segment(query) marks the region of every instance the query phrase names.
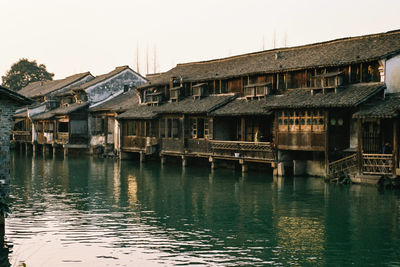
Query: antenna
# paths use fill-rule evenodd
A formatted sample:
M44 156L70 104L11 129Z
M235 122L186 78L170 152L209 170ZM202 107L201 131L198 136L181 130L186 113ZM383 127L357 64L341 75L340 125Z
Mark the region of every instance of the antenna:
M262 41L262 50L265 50L265 41L264 36L263 34Z
M137 41L137 45L136 58L136 69L137 73L140 73L139 64L139 45Z
M288 43L287 45L288 40L288 36L286 31L284 36L283 43L283 47L287 47Z
M273 47L275 50L276 46L276 30L274 30L273 37Z
M146 74L149 74L149 45L147 41L146 50Z
M157 54L156 45L154 45L154 49L153 62L154 60L153 64L154 62L153 68L153 72L156 73L157 73Z

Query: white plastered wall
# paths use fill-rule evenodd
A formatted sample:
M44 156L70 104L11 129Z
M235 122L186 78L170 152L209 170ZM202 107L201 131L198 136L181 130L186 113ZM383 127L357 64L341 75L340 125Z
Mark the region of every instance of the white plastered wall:
M385 66L385 81L387 89L386 93L400 93L400 55L395 56L389 59L384 62Z

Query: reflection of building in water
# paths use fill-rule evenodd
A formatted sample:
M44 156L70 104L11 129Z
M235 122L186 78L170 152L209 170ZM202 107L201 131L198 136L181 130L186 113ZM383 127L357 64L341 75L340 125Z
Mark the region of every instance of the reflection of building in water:
M119 205L118 204L120 199L121 189L120 191L121 183L121 173L120 171L121 163L120 161L116 161L114 162L113 175L113 193L115 204Z
M279 256L289 262L292 260L297 263L300 258L302 262L306 262L310 264L316 263L320 264L323 256L325 239L325 225L317 218L295 217L290 217L282 216L277 219L277 228L278 230L276 234L277 240L277 247L279 247Z
M135 204L136 204L137 200L137 177L133 175L129 174L127 178L128 192L128 199L129 203L131 206Z

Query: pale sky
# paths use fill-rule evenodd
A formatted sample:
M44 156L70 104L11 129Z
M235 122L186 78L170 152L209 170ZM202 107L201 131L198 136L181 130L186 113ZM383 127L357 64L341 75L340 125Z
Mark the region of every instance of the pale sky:
M149 73L153 72L153 55L155 46L157 53L157 71L165 71L180 63L212 59L262 50L264 38L264 49L273 49L273 36L276 31L276 47L282 47L286 36L288 46L294 46L340 38L400 29L400 0L334 0L330 1L318 0L280 0L276 1L264 0L221 1L215 0L141 0L0 0L0 76L3 76L13 63L24 57L47 66L48 71L53 72L57 79L80 72L90 71L94 75L105 73L121 65L128 65L136 71L136 52L139 45L140 74L146 75L146 46L149 51Z

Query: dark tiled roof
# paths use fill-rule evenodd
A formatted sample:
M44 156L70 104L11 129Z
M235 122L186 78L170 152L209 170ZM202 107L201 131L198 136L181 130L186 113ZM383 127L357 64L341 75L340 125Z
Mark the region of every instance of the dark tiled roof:
M156 110L154 110L158 107L152 106L140 105L142 106L136 106L123 113L118 116L119 119L152 119L158 116L158 114Z
M227 94L223 95L212 95L199 99L195 99L192 97L188 97L178 102L170 102L163 104L159 106L139 106L124 113L117 117L123 119L144 118L148 118L156 116L158 114L200 114L207 113L211 112L217 108L223 106L236 97L234 94Z
M33 101L33 100L21 94L11 90L5 87L1 86L0 87L0 95L2 99L5 97L11 99L21 105L31 104Z
M243 98L239 98L241 99L236 99L232 101L224 106L212 112L210 115L215 116L231 116L262 115L267 115L271 113L270 111L265 108L265 104L266 104L265 100L247 100Z
M320 43L288 48L282 48L241 55L225 58L199 62L180 64L168 71L159 75L152 77L151 82L141 86L142 88L154 85L168 84L170 77L182 77L184 81L202 81L206 80L227 78L258 73L270 73L309 68L334 66L350 64L374 60L400 52L400 30L389 32L356 37L339 39Z
M35 97L39 96L48 95L47 94L60 89L80 80L88 75L91 75L90 72L84 72L86 73L81 73L66 77L66 78L58 80L44 81L39 81L30 83L25 87L23 88L18 92L28 97Z
M129 91L121 94L101 104L95 106L91 108L90 109L91 112L108 111L123 112L138 105L139 103L139 99L136 90L131 90Z
M70 104L67 106L60 107L31 117L33 121L34 120L44 120L49 119L57 115L67 115L73 112L85 107L89 105L88 101L83 103L76 103Z
M298 90L291 90L281 95L275 95L267 97L265 104L266 109L298 108L332 108L355 107L385 89L384 83L361 83L339 87L337 93L332 92L326 93L317 93L312 96L310 90L296 89Z
M97 76L92 80L77 87L77 89L85 89L90 87L107 79L112 77L117 74L125 70L129 69L134 72L133 70L128 67L130 66L119 66L121 67L117 67L112 71L108 73L101 75ZM135 72L137 75L142 77L141 75ZM143 79L145 79L144 77Z
M400 94L394 94L392 95L388 95L383 99L362 105L359 112L354 113L352 118L391 118L399 116L400 104Z

